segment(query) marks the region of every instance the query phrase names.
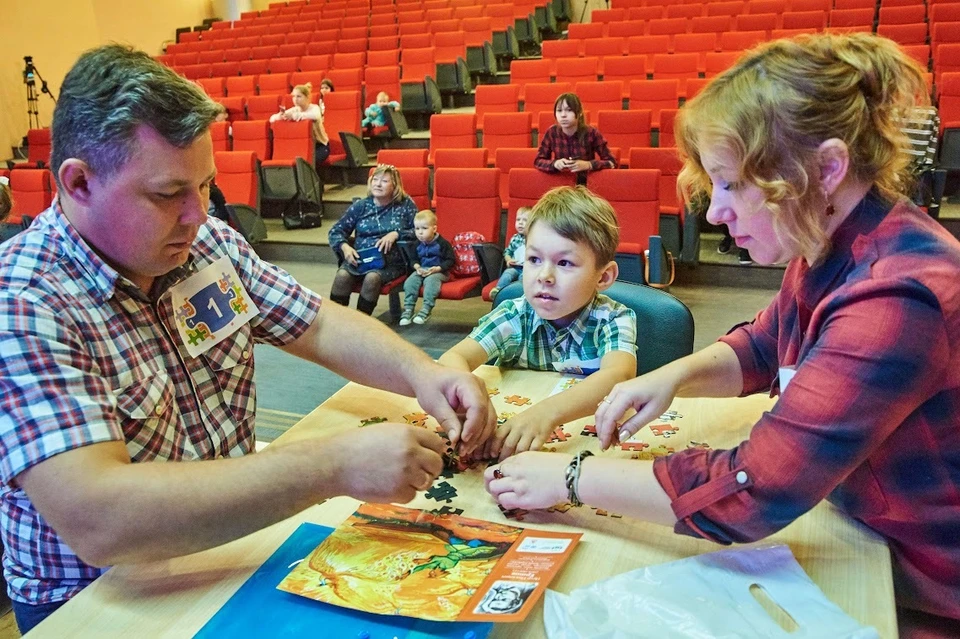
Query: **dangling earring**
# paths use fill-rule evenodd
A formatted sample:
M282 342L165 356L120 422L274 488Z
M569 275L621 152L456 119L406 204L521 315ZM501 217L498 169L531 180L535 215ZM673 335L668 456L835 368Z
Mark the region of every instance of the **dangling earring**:
M827 217L833 216L835 213L835 208L833 204L828 202L827 206L826 207L825 213Z

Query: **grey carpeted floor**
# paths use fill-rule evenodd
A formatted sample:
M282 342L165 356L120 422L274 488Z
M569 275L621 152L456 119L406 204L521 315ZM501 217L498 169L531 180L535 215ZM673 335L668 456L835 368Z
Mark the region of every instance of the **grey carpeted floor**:
M271 441L343 386L345 379L318 366L298 359L270 346L258 345L255 352L258 395L258 441ZM709 344L738 322L749 320L773 298L774 291L719 287L690 287L672 286L670 292L686 303L694 315L696 330L695 348L699 349ZM435 358L467 335L482 315L489 311L489 304L477 298L458 301L439 300L428 323L401 328L392 324L396 332ZM335 265L298 262L277 262L306 286L326 296L335 273ZM375 315L385 322L389 321L387 299L382 299Z

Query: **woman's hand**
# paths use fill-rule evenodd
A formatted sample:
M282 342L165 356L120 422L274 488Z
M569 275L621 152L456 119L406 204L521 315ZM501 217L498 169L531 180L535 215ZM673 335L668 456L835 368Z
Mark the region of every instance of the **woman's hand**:
M376 241L376 247L384 254L389 252L399 237L399 233L396 231L391 231Z
M510 458L499 464L487 468L484 475L486 489L504 509L543 509L568 501L568 494L565 483L565 471L571 460L569 456L556 453L540 452L525 452Z
M595 414L595 425L602 449L605 450L615 443L624 441L649 422L663 414L670 406L677 392L678 383L670 372L660 369L629 381L616 384L611 391L600 403ZM631 408L635 410L635 414L622 422L618 423L627 410Z
M345 261L353 266L357 266L359 259L359 254L348 242L343 242L340 247L341 252Z

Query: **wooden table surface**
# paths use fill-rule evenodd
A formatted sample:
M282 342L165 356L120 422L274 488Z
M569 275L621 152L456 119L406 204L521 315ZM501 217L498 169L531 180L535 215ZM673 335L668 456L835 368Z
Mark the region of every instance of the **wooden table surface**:
M310 508L294 517L229 544L200 553L171 560L113 568L30 633L37 636L189 636L198 631L269 556L304 520L334 527L356 510L359 501L341 496ZM883 638L896 638L897 630L889 550L882 539L824 502L777 534L759 544L786 543L806 572L833 602L863 625L873 625ZM536 511L525 514L517 525L584 532L581 543L550 587L563 593L624 571L722 549L709 542L675 534L671 529L584 507L560 511ZM650 446L640 451L611 450L601 455L646 458L687 447L692 442L718 449L739 443L772 400L760 395L741 399L677 399L671 408L680 415L673 421L666 421L659 437L646 428L639 436ZM285 442L338 428L356 428L367 418L386 418L391 421L415 420L420 410L415 400L350 383L276 441ZM561 378L559 374L505 371L487 365L478 371L494 394L492 399L500 415L523 410L507 401L516 394L537 401L552 394ZM458 491L449 507L463 509L463 516L503 522L504 516L483 488L482 467L446 479ZM491 637L526 639L545 637L540 604L524 623L496 625ZM598 439L582 434L591 417L564 426L568 439L546 445L560 453L571 453L587 448L598 452ZM407 506L429 510L445 506L421 494ZM431 417L426 427L437 426Z

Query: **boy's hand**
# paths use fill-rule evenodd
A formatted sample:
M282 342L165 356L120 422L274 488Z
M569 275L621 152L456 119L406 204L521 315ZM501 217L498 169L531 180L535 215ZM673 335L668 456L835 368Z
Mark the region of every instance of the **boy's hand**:
M517 453L528 451L539 451L545 443L554 429L554 425L539 417L535 409L529 409L507 420L504 424L498 426L493 436L488 440L485 452L487 458L497 458L502 460Z

